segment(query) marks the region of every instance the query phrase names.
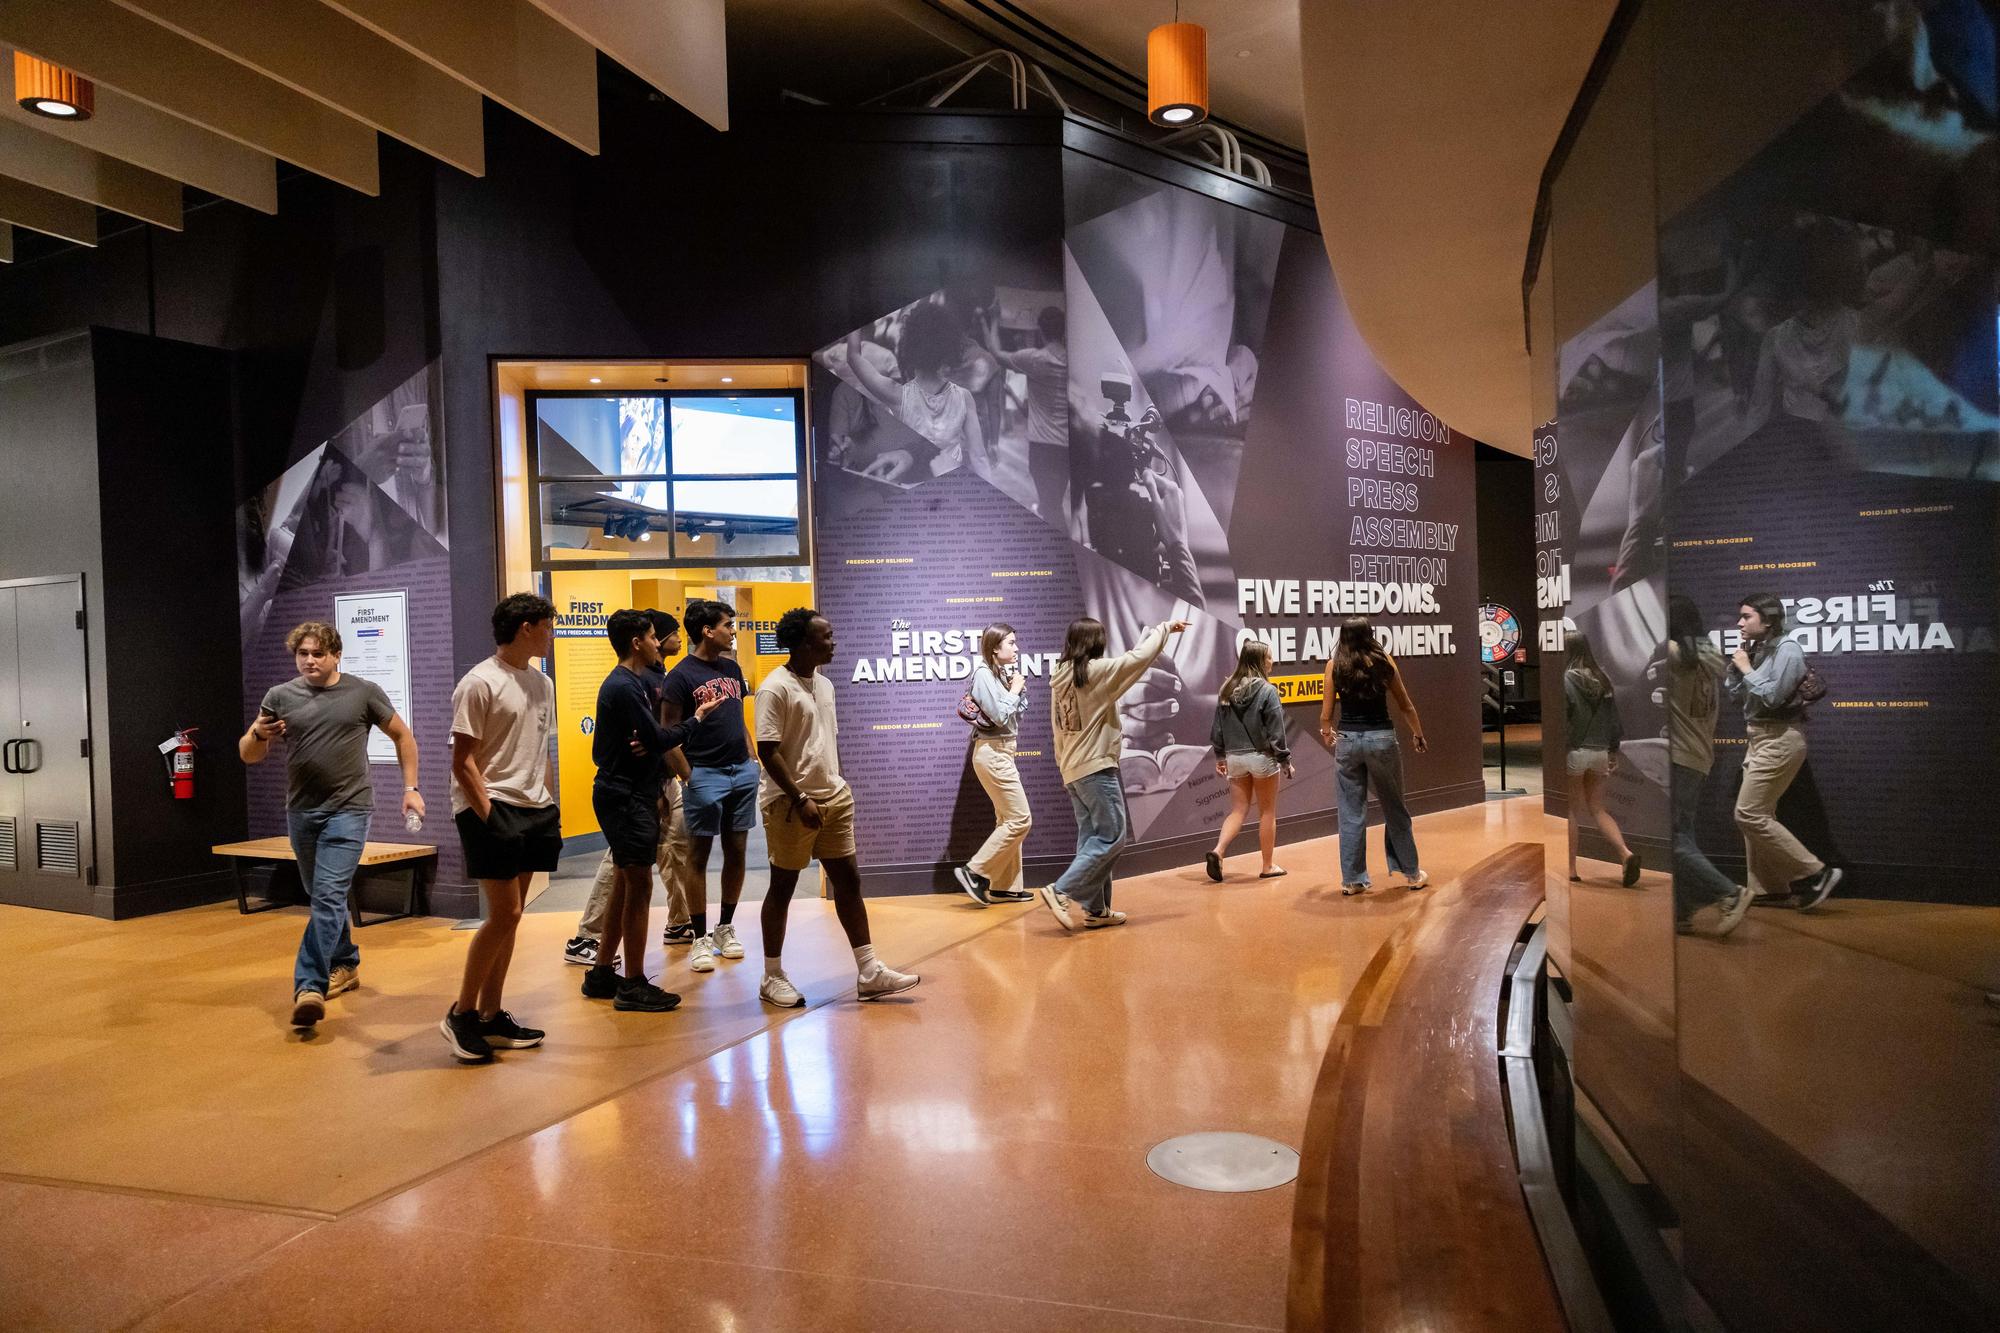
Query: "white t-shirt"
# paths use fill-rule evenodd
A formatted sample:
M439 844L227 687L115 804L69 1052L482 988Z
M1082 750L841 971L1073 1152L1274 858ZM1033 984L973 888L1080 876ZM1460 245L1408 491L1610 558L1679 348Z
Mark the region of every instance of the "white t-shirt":
M976 414L976 404L969 390L951 381L946 381L938 398L930 398L913 379L903 385L897 416L903 423L935 447L938 452L932 466L933 475L942 475L963 463L967 419Z
M779 754L798 791L818 802L838 795L847 785L839 773L834 686L823 672L815 671L809 679L802 679L783 665L773 668L757 691L755 702L756 739L760 742L777 742ZM761 777L760 806L790 800L767 769Z
M454 687L452 732L475 740L475 757L490 799L518 807L545 808L556 803L547 781L554 710L553 680L539 670L512 668L495 655L474 666ZM453 816L471 806L454 770L449 788Z

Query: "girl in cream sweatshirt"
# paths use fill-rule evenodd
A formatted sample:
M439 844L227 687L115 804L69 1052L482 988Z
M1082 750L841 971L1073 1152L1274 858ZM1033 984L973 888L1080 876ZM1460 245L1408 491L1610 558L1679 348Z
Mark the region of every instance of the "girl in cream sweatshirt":
M1053 739L1059 769L1070 796L1080 835L1078 851L1069 867L1053 884L1041 890L1045 902L1066 931L1077 928L1071 907L1080 907L1086 929L1119 925L1127 918L1110 907L1112 872L1131 835L1118 764L1123 737L1118 702L1161 654L1170 635L1185 630L1186 621L1167 621L1148 629L1130 651L1107 660L1104 625L1086 617L1070 624L1061 658L1051 672Z

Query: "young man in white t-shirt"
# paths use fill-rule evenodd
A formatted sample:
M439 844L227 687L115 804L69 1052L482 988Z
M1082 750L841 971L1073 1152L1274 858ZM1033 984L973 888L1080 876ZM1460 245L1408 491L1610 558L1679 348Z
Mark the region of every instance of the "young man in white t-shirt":
M817 857L832 888L836 912L855 954L858 999L875 1000L916 987L921 977L892 970L875 958L855 854L853 793L838 771L834 686L818 669L831 662L836 646L830 624L812 608L796 608L779 617L775 638L790 656L770 672L755 696L755 723L758 754L763 770L760 799L771 865L769 887L761 912L766 971L759 988L762 1000L779 1007L802 1007L804 998L785 975L781 959L790 902L800 873Z
M554 714L553 682L531 660L552 654L556 608L546 599L526 593L507 596L492 613L496 652L470 670L453 689L451 803L469 874L479 881L488 915L471 940L458 997L439 1026L455 1058L466 1063L491 1063L495 1048L531 1048L543 1042L545 1032L520 1025L500 1004L521 915L534 874L556 869L562 843L550 744Z

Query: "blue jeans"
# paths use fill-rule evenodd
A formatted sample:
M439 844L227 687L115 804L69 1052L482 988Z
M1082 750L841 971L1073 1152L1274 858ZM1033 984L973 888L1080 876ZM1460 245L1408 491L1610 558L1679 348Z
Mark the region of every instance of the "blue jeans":
M288 827L301 881L308 896L311 915L300 945L295 966L294 991L309 989L325 994L331 967L358 965L359 952L350 935L349 895L369 831L371 811L347 809L288 810Z
M1398 740L1394 730L1338 732L1336 752L1342 884L1370 885L1366 861L1366 809L1370 785L1382 809L1388 866L1392 870L1414 877L1419 869L1411 818L1404 799Z
M1686 922L1704 905L1734 900L1739 888L1711 862L1699 847L1695 832L1706 775L1675 763L1672 767L1673 855L1673 893L1677 921Z
M1116 861L1131 840L1129 820L1119 772L1114 769L1090 773L1067 785L1077 826L1077 850L1070 865L1051 887L1080 905L1089 915L1102 915L1110 910L1112 874Z

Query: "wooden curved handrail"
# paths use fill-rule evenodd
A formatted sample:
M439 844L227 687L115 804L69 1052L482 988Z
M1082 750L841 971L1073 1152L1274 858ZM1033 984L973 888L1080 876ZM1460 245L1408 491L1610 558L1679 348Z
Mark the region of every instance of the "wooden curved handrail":
M1319 1074L1304 1134L1293 1227L1287 1322L1291 1330L1502 1329L1515 1333L1565 1329L1564 1315L1525 1203L1511 1146L1499 1067L1500 1009L1510 951L1543 895L1542 845L1522 842L1505 848L1422 902L1377 951L1346 1001Z

